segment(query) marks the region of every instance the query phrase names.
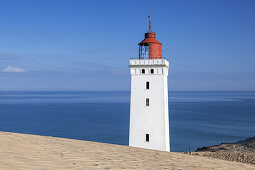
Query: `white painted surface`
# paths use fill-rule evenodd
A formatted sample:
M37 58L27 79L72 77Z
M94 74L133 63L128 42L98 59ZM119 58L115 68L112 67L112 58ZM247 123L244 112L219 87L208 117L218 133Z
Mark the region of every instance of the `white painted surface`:
M131 93L130 116L130 127L129 142L129 146L151 149L165 151L170 151L169 132L169 125L168 102L168 92L167 79L168 75L169 63L166 59L152 59L134 60L130 60L131 84ZM149 134L150 140L149 142L146 142L146 134ZM146 106L146 98L149 98L149 106ZM146 89L146 82L149 82L149 89ZM149 73L151 69L154 69L154 74ZM145 74L142 73L142 69L145 69Z

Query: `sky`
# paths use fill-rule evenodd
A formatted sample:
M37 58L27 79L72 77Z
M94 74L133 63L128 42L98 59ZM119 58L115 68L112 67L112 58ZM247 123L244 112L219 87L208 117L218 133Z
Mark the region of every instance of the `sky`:
M0 0L0 90L86 90L90 91L99 90L130 90L129 58L138 58L138 43L144 39L144 33L148 31L148 15L151 10L152 31L156 33L156 37L162 44L162 57L169 59L170 67L168 80L170 91L255 91L255 0L249 0L138 0L115 0L87 0Z

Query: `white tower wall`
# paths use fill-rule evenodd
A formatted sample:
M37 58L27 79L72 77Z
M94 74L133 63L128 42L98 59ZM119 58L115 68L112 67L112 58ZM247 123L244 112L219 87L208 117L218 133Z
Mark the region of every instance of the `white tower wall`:
M169 63L166 59L144 59L134 60L130 60L131 84L131 93L130 116L130 127L129 142L129 146L151 149L165 151L170 151L169 132L169 125L168 102L168 92L167 79L168 75ZM146 82L149 82L149 89L146 89ZM146 106L146 99L149 99L149 106ZM149 136L149 141L146 141L146 134L150 135ZM142 73L142 69L144 69L146 73ZM151 73L151 69L153 69L155 73Z

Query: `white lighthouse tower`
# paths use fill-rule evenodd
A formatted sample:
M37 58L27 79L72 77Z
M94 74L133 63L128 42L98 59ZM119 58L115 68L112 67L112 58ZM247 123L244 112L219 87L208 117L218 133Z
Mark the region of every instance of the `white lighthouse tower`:
M131 93L130 116L129 146L165 151L170 151L169 132L169 125L168 102L168 90L167 79L168 75L169 63L166 59L162 59L161 54L161 43L155 39L155 34L151 30L151 26L150 15L149 18L149 31L145 35L145 39L139 43L139 59L130 59L131 85Z

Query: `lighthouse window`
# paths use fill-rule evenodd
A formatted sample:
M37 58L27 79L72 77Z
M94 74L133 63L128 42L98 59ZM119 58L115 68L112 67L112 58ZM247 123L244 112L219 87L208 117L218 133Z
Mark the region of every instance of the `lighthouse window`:
M142 69L142 74L145 74L145 69Z
M149 89L149 82L146 82L146 89Z
M149 106L149 98L146 98L146 106Z
M154 74L154 69L151 69L151 74Z
M149 134L146 134L146 142L149 142Z

